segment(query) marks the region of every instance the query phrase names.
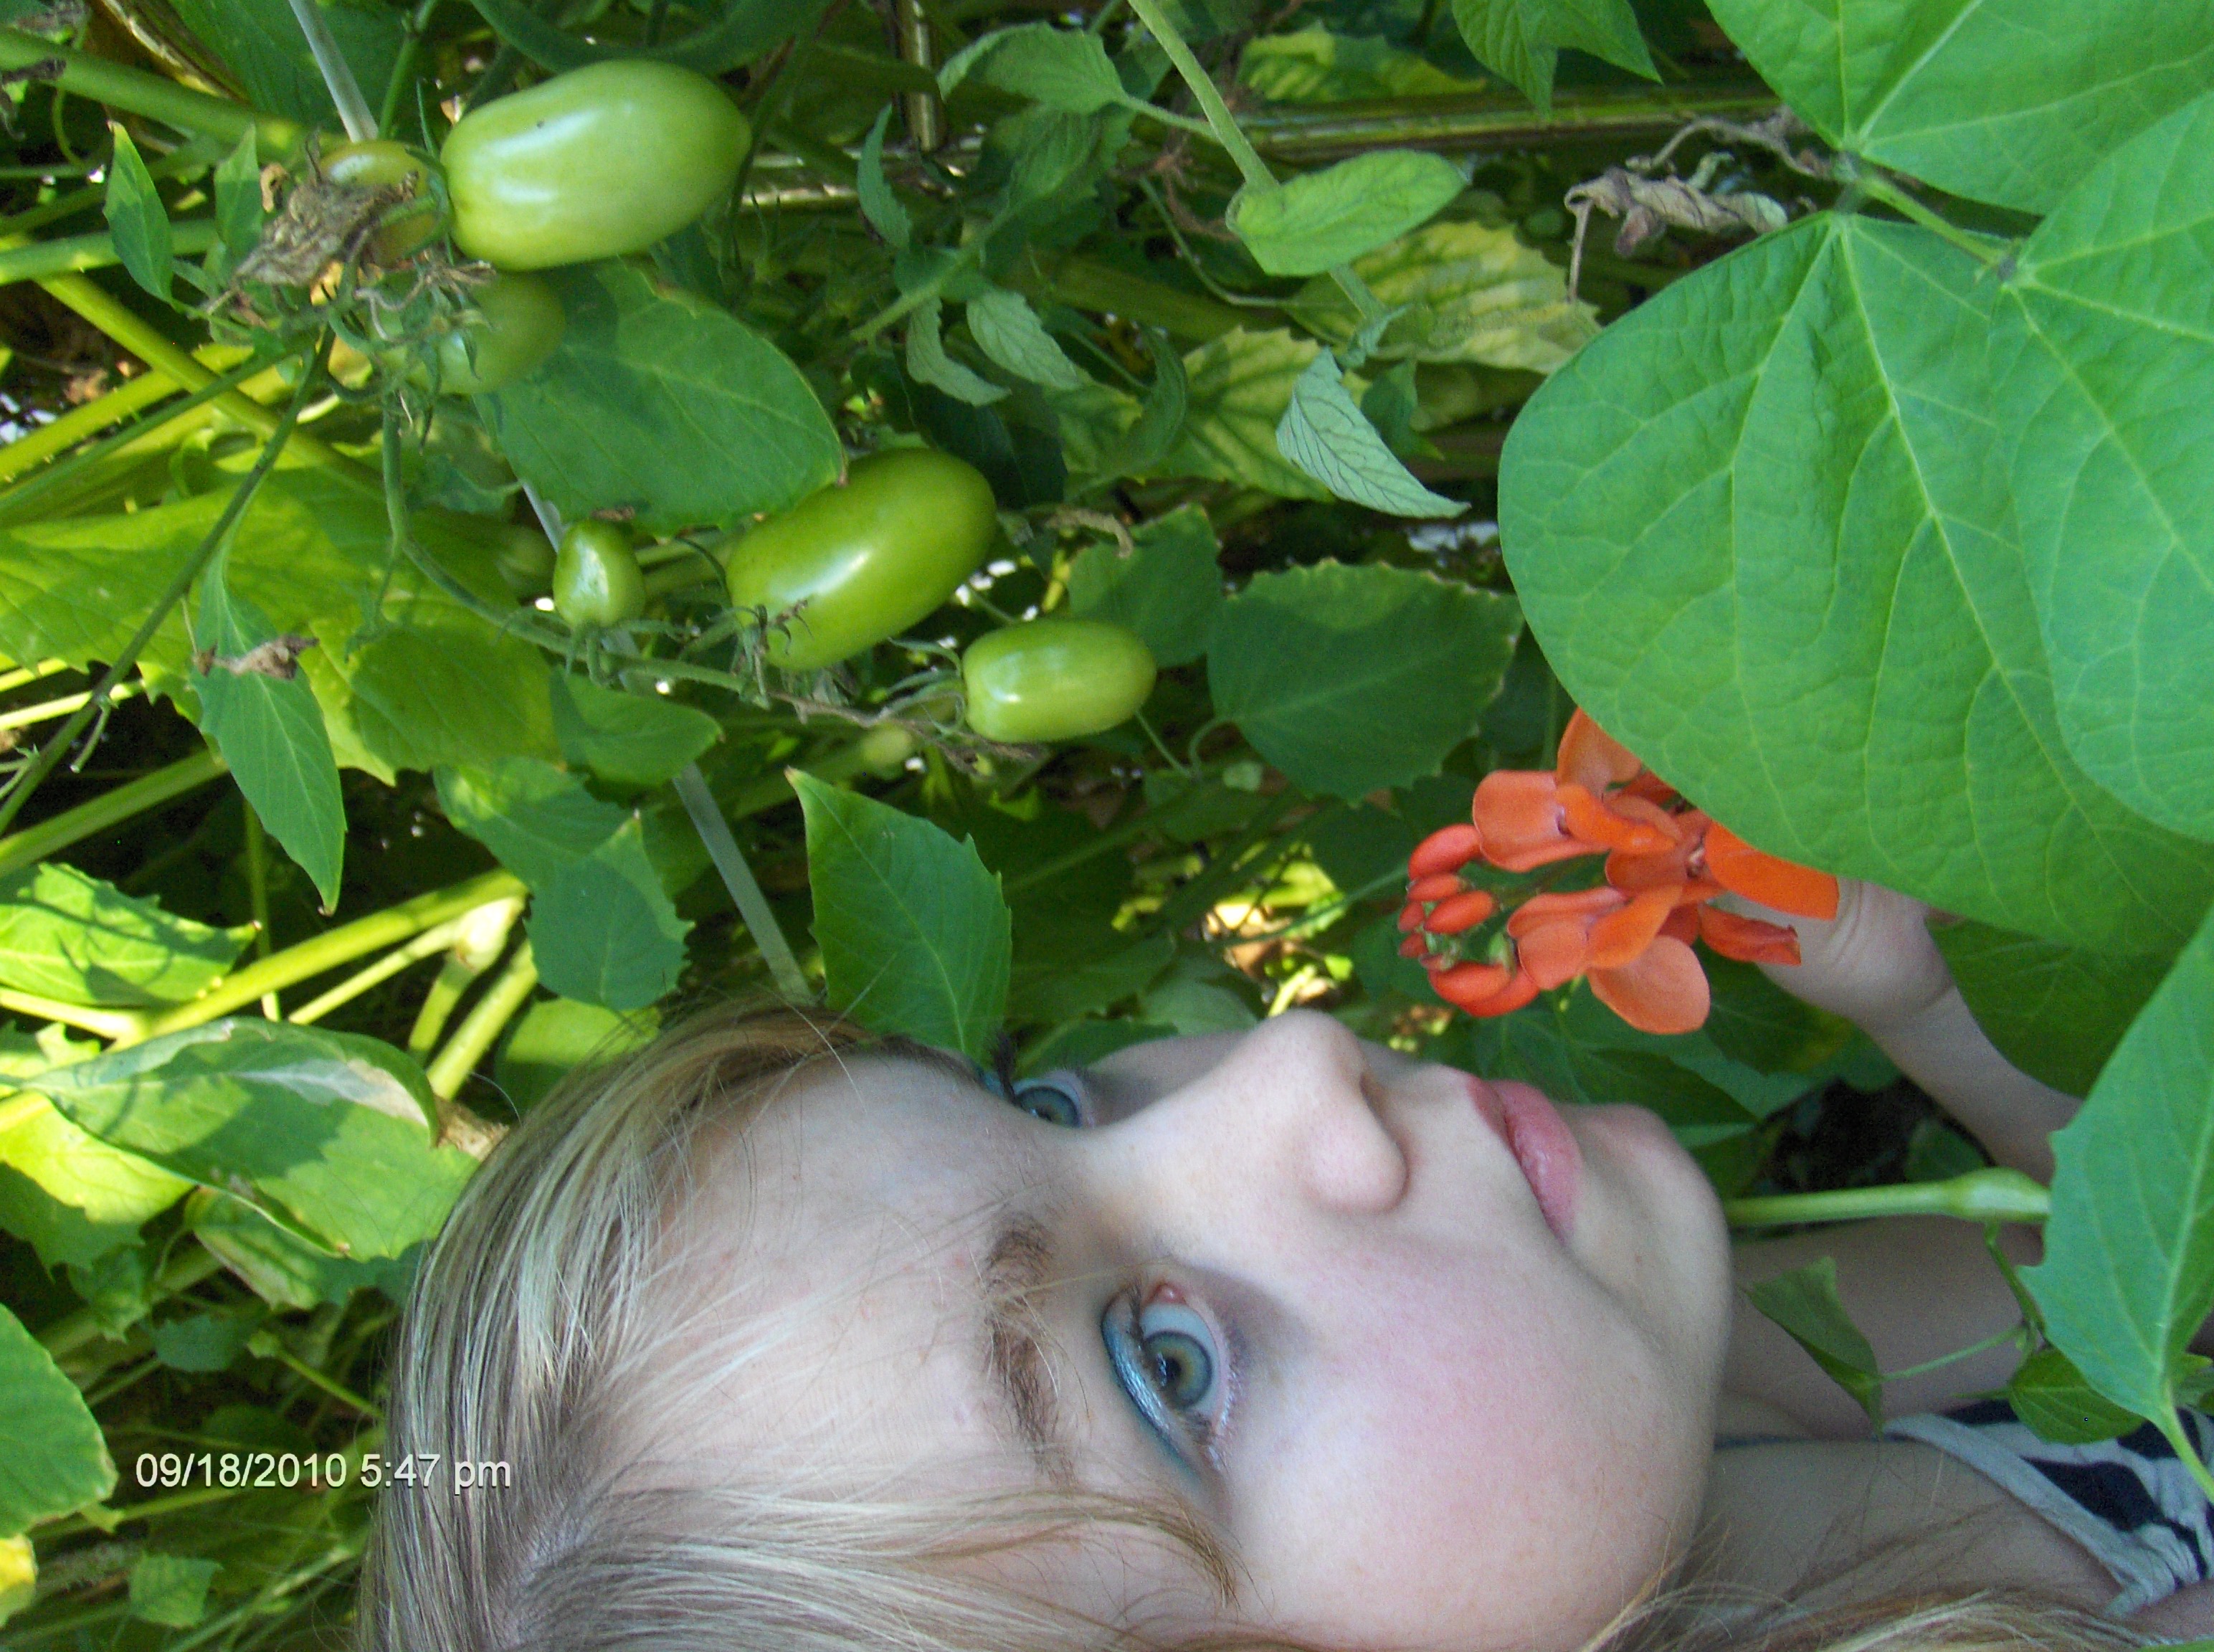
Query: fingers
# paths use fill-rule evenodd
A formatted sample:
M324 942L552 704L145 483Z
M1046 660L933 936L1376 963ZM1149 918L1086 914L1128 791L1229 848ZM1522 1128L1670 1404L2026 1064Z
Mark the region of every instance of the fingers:
M1927 904L1880 885L1852 878L1841 878L1838 917L1829 921L1791 916L1735 896L1722 896L1716 904L1795 929L1800 936L1801 962L1798 966L1763 965L1764 971L1778 985L1818 1007L1845 1016L1873 1032L1918 1014L1952 988L1951 976L1926 927Z

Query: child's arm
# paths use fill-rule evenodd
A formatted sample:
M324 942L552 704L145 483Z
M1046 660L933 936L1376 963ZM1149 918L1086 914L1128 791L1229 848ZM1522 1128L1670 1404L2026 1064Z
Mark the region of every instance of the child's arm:
M1758 915L1793 926L1800 934L1802 964L1763 967L1772 980L1803 1000L1856 1021L1898 1066L1979 1141L1995 1161L2049 1184L2053 1166L2048 1136L2073 1117L2082 1103L2013 1068L1973 1020L1925 926L1927 906L1872 884L1841 878L1838 917L1828 923L1759 910Z

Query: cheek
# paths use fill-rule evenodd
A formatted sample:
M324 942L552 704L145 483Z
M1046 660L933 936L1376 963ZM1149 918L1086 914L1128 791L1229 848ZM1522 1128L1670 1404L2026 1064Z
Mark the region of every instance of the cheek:
M1588 1281L1570 1270L1501 1282L1479 1310L1465 1291L1434 1290L1426 1305L1429 1333L1381 1341L1367 1357L1332 1361L1294 1439L1283 1442L1284 1481L1269 1503L1281 1514L1249 1549L1257 1569L1280 1585L1278 1624L1343 1645L1443 1643L1537 1649L1579 1645L1668 1561L1695 1515L1704 1459L1703 1417L1653 1350Z

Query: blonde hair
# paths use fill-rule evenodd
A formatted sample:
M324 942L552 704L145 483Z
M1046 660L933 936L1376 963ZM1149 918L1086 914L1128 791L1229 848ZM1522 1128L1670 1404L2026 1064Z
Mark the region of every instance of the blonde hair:
M657 1652L1075 1652L1164 1645L1141 1626L1100 1624L957 1563L1116 1526L1180 1547L1229 1610L1238 1604L1238 1558L1182 1507L1061 1486L945 1503L855 1500L769 1481L670 1489L626 1480L626 1405L667 1345L669 1318L655 1285L673 1213L682 1208L700 1131L710 1125L742 1132L781 1081L816 1059L912 1050L833 1017L780 1006L727 1007L691 1018L631 1057L569 1081L529 1115L471 1183L419 1276L392 1362L388 1453L507 1467L470 1490L388 1491L365 1561L358 1616L360 1652L607 1652L650 1643ZM1697 1652L2098 1652L2144 1643L2117 1624L2022 1600L1907 1600L1812 1613L1764 1611L1724 1618L1703 1609L1698 1591L1650 1591L1599 1638L1613 1652L1664 1647ZM1180 1652L1321 1652L1300 1643L1228 1630L1177 1641Z

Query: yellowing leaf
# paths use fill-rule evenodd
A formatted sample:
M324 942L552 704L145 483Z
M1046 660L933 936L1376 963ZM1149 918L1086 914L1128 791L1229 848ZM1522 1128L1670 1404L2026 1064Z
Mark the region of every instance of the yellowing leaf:
M1550 373L1598 333L1593 306L1567 301L1564 272L1509 230L1467 221L1431 223L1355 261L1354 268L1385 306L1406 308L1389 326L1373 354L1377 358L1477 364ZM1351 340L1359 323L1352 304L1326 277L1310 282L1293 301L1293 315L1311 330L1340 343Z
M1198 347L1183 358L1190 391L1184 433L1161 468L1163 474L1229 480L1285 498L1329 498L1324 489L1286 462L1277 449L1275 432L1291 401L1294 388L1319 347L1283 328L1255 334L1239 327Z
M1486 81L1458 77L1377 37L1339 35L1320 27L1290 34L1258 38L1247 44L1240 62L1239 82L1247 89L1272 101L1293 103L1324 102L1411 96L1443 96L1484 90Z

